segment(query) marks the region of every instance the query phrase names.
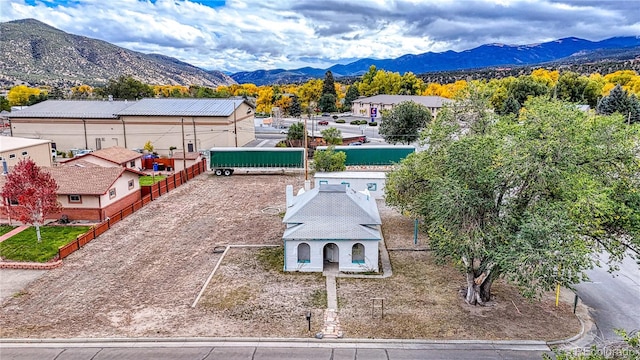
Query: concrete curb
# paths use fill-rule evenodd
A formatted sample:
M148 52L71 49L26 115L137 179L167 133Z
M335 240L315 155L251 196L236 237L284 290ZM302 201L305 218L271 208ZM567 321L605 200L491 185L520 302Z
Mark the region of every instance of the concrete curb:
M0 269L14 269L35 270L49 270L54 269L59 267L63 264L62 260L56 260L58 261L44 263L28 262L0 262Z
M121 347L125 346L136 347L170 347L225 346L281 347L293 347L297 348L310 347L375 348L429 349L458 349L462 348L479 350L486 349L537 350L548 351L549 347L544 341L524 340L418 340L390 339L386 340L378 339L326 339L304 338L238 338L234 337L226 338L179 338L82 338L60 339L51 338L43 339L0 339L0 347L32 347L36 345L40 347L88 347L97 344L101 347Z
M582 308L575 313L576 317L580 323L580 331L575 335L569 338L550 341L547 341L547 345L552 346L564 345L569 344L584 337L586 333L586 327L585 322L587 321L591 323L591 319L583 319L582 316L589 316L589 312L588 310L579 298L579 302L578 307ZM574 291L570 293L575 295ZM582 309L583 306L586 309ZM567 290L566 288L562 290Z

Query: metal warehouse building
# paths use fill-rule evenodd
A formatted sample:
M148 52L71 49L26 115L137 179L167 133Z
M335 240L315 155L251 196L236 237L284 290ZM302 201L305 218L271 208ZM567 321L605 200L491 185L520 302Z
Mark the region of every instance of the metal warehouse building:
M113 146L118 146L130 149L143 148L146 142L150 141L155 151L162 155L168 155L171 149L178 151L195 152L216 146L223 147L242 146L255 139L254 110L252 104L242 99L189 99L164 98L160 99L144 99L137 101L86 101L48 100L18 111L14 111L8 116L11 126L11 136L51 140L57 150L64 151L83 148L97 150Z

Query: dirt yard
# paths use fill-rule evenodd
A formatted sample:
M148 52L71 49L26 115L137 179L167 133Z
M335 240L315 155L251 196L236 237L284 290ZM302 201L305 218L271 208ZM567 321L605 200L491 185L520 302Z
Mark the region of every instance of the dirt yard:
M213 249L229 244L280 245L283 226L281 216L285 209L285 185L292 184L297 189L303 185L304 175L235 175L227 178L202 175L153 202L140 211L115 225L106 233L66 259L62 267L48 272L2 304L0 310L0 336L34 338L103 337L180 337L191 336L306 337L318 332L326 297L323 277L317 274L282 274L281 248L234 248L230 250L195 308L191 306L221 255ZM554 339L574 335L578 330L578 323L567 305L555 309L552 301L528 303L517 297L511 287L501 284L495 286L496 306L489 308L468 308L457 295L463 277L451 269L434 265L428 252L390 251L395 276L384 280L338 279L338 291L342 325L347 337L400 338ZM413 223L387 208L382 210L385 237L389 248L413 248ZM370 297L387 298L384 323L371 319ZM312 332L307 332L306 311L312 311Z

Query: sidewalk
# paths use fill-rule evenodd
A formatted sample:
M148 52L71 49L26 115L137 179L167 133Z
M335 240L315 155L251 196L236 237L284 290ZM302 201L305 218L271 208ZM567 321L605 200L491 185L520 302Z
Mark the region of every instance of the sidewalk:
M31 226L29 225L22 225L5 234L1 236L0 237L0 242L1 242L11 237L16 234L21 232L29 228Z

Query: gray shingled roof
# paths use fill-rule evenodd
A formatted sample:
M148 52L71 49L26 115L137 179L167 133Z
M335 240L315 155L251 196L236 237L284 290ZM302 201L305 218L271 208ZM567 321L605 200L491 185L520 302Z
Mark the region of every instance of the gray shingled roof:
M240 105L245 100L239 99L191 99L169 98L161 99L143 99L128 107L120 111L118 115L157 116L222 116L226 117L232 115L234 108Z
M134 104L134 102L122 101L88 101L66 100L48 100L17 111L13 111L9 114L9 118L76 118L80 119L113 118L118 118L118 112L125 108Z
M287 209L283 222L289 225L283 235L283 239L308 239L312 240L343 239L376 240L381 239L379 228L381 221L375 200L349 188L345 192L345 187L340 185L321 185L319 187L294 197L292 206Z
M398 104L405 101L412 101L423 105L427 107L436 108L441 108L444 104L453 102L451 100L443 97L437 96L428 96L406 95L376 95L371 97L361 98L354 100L353 103L361 103L384 104L389 105Z

